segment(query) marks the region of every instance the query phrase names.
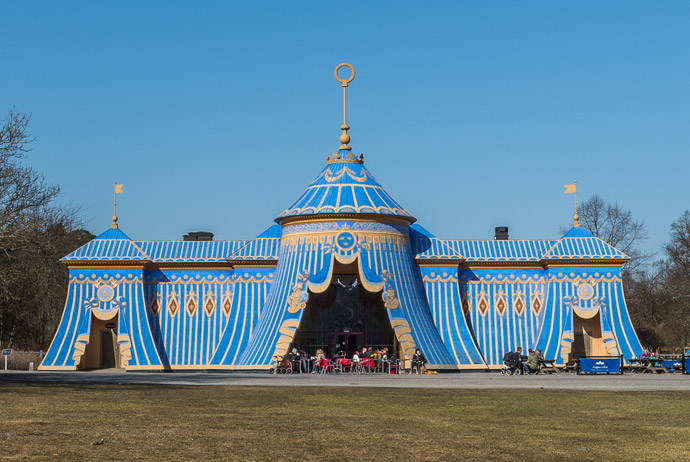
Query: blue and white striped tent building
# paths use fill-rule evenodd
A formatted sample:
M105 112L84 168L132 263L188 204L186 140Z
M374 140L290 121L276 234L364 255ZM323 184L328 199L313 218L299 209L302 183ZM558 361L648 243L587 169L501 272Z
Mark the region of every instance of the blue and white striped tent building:
M67 370L118 366L128 370L227 370L268 369L293 346L313 353L316 348L350 354L364 346L386 347L401 358L409 358L419 347L433 369L500 369L504 354L519 347L541 349L545 357L563 365L579 355L636 357L643 351L630 320L621 283L621 268L629 257L577 226L557 240L441 240L416 223L412 214L396 202L365 167L363 157L353 156L345 128L341 147L303 194L274 220L278 223L250 241L134 241L115 226L62 259L70 268L69 290L62 320L40 369Z

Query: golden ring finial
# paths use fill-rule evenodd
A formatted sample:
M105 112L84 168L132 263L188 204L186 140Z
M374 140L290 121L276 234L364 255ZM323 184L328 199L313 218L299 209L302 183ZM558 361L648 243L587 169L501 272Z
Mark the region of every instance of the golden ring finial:
M340 63L335 69L335 77L338 82L340 82L343 87L349 86L347 85L354 80L355 76L355 70L353 66L351 64L347 63ZM344 67L346 67L350 69L352 73L351 75L348 79L344 79L340 78L338 74L339 70Z
M343 124L341 127L342 133L340 137L340 142L342 143L339 149L342 150L351 150L349 145L350 139L348 132L350 128L347 124L347 90L348 84L354 80L355 76L355 69L350 63L342 63L335 67L335 72L334 72L336 80L341 83L343 90ZM338 71L343 67L346 67L350 69L352 73L348 79L343 79L338 75Z

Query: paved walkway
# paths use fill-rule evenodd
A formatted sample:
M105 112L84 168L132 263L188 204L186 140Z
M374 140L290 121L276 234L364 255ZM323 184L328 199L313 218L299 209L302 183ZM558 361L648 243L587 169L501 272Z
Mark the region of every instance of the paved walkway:
M344 387L423 388L466 389L551 389L617 391L690 391L690 375L672 374L629 374L613 376L588 376L564 373L553 375L525 376L503 376L497 373L474 372L427 375L390 375L368 374L356 375L342 374L314 375L310 374L274 375L267 373L207 373L201 372L179 373L156 373L124 372L113 370L109 371L66 372L44 372L0 371L0 385L8 383L57 384L139 384L197 386L253 386Z

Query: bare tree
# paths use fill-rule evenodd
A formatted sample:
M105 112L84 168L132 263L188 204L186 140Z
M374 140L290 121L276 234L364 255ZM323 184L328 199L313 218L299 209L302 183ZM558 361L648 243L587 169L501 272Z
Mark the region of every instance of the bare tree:
M35 171L29 166L24 165L20 162L30 150L30 144L33 140L28 131L30 116L18 113L13 108L4 120L0 130L0 251L7 252L7 246L10 241L15 247L21 243L27 229L35 228L36 224L41 222L35 218L41 217L41 210L49 206L59 193L60 189L54 185L46 184L44 175Z
M57 325L66 294L68 274L66 269L58 262L60 258L93 237L89 233L76 229L76 210L59 206L55 202L60 187L46 183L44 176L23 163L33 140L28 130L30 117L12 109L0 126L0 346L42 347L50 339Z
M648 232L644 221L635 219L631 211L616 203L607 203L598 193L579 204L578 211L580 225L593 234L629 256L631 260L624 268L624 272L628 275L644 270L645 262L654 254L643 250L640 246L648 239ZM565 233L568 228L561 227L561 231Z
M664 247L667 258L667 276L663 286L671 299L670 305L669 320L672 325L678 342L682 342L684 346L690 345L690 211L686 210L682 216L671 225L670 240Z

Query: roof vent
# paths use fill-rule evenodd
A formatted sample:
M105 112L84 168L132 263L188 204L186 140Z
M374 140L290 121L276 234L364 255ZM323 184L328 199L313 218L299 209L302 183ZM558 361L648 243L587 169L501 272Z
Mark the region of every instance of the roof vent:
M190 232L182 237L184 241L212 241L214 236L211 232L200 231L198 232Z
M502 226L500 227L495 227L495 235L494 239L497 240L509 240L508 227Z

